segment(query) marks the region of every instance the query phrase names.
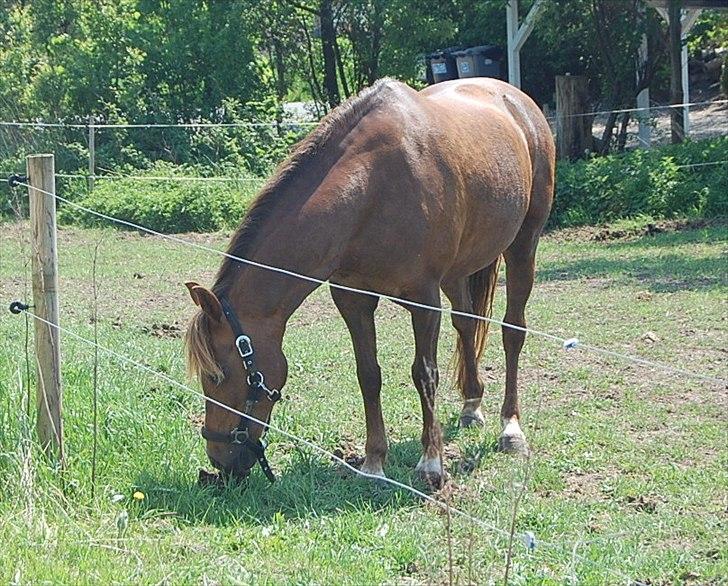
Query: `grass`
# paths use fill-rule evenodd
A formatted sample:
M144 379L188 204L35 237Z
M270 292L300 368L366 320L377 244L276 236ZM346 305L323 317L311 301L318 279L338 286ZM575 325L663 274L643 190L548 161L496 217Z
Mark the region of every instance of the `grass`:
M70 337L62 337L67 468L61 472L40 456L26 411L25 320L3 311L0 326L0 583L103 583L410 584L448 582L447 516L407 493L345 474L333 463L271 432L269 457L280 479L270 486L257 469L246 487L201 488L196 485L197 470L208 465L198 433L202 400L100 353L98 481L93 497L90 479L92 435L92 348ZM516 541L510 582L514 584L621 584L724 583L728 572L726 494L728 483L728 401L725 388L581 351L566 352L548 340L530 336L522 357L521 381L524 428L534 451L530 481L517 512L516 532L533 531L540 543L533 553ZM528 311L533 328L715 376L726 377L726 248L728 229L718 225L594 243L588 231L554 232L544 239L539 256L539 278ZM59 235L62 325L87 338L93 336L91 282L93 249L99 241L99 342L184 382L181 331L193 308L182 283L191 279L209 283L220 261L212 255L131 233L63 227ZM284 345L291 369L285 400L274 412L274 424L329 449L363 456L364 422L348 334L324 289L317 291L293 318ZM495 452L504 369L500 337L495 329L484 360L486 429L461 431L456 425L460 404L451 374L444 375L437 409L447 437L446 463L454 482L439 496L501 531L509 531L513 505L527 475L526 464ZM386 472L392 478L422 488L412 472L419 456L420 404L408 374L413 348L407 312L385 303L378 315L384 410L391 447ZM458 583L502 583L508 539L455 517L451 521L452 571ZM27 224L0 225L0 294L3 304L24 296ZM443 320L440 364L446 372L455 339L448 320ZM226 245L225 234L188 236L218 247ZM503 315L504 290L497 293L496 315ZM141 503L131 497L137 489L146 495Z

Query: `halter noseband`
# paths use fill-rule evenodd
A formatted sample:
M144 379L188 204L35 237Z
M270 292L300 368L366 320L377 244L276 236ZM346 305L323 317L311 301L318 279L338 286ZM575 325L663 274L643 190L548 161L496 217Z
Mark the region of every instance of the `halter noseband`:
M235 336L235 345L242 360L244 368L247 373L247 381L249 388L244 410L236 427L228 433L212 431L203 426L201 432L202 437L211 441L236 445L248 448L255 456L269 482L275 482L275 476L265 456L265 443L261 440L253 440L250 436L248 428L252 411L259 402L265 398L273 404L281 399L281 392L275 389L271 390L266 386L263 374L256 368L252 343L250 338L244 334L242 327L232 307L226 297L222 296L219 299L225 316Z

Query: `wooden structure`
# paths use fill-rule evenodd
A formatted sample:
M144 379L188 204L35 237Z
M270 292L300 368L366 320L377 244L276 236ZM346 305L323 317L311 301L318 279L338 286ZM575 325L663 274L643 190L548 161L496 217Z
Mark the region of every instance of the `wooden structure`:
M508 0L506 7L507 37L508 79L509 83L519 88L521 87L520 62L520 50L535 26L537 18L544 6L546 0L536 0L531 9L524 19L522 24L519 25L519 0Z
M690 103L688 56L686 41L688 34L700 15L703 8L724 8L728 7L725 0L682 0L681 4L682 8L679 23L671 22L669 11L671 4L671 0L646 0L648 5L656 9L674 32L675 39L680 38L679 60L675 55L671 69L671 102L676 103ZM639 121L639 135L641 146L649 149L651 142L651 127L649 121L649 89L644 89L637 97L637 107L647 109L640 112ZM690 132L689 106L684 106L682 110L682 127L681 132L686 138ZM645 36L642 43L642 49L639 56L641 63L647 62L649 56L647 50L647 40ZM671 52L677 52L677 48L671 48ZM677 44L674 40L671 45Z
M573 160L582 158L586 150L592 150L591 117L583 114L589 111L588 79L584 76L565 75L556 77L556 108L557 112L556 121L557 155L559 159Z
M63 457L62 393L60 359L60 331L50 324L59 325L56 217L54 156L49 154L27 156L27 172L29 188L30 217L32 234L32 275L34 314L41 319L35 319L35 345L37 368L37 431L40 443L47 453L57 456L62 464Z
M545 5L545 0L537 0L519 25L519 0L508 0L506 7L508 74L509 83L520 88L521 84L520 59L520 50L533 30L538 17ZM703 9L728 9L728 0L681 0L682 16L680 20L680 35L682 42L681 55L679 71L673 71L673 85L677 84L682 87L682 98L678 103L686 103L690 101L687 48L684 41ZM642 109L639 116L640 124L639 135L641 146L650 147L649 102L649 90L645 89L637 96L637 107ZM645 0L647 6L655 8L669 22L668 9L672 0ZM644 63L648 60L647 41L645 37L639 52L640 63ZM689 134L689 107L685 106L683 110L683 125L685 136Z

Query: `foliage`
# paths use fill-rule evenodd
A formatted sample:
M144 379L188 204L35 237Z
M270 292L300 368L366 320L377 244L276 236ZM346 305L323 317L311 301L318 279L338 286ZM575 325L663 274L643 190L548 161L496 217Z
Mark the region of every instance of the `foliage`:
M700 16L691 30L688 37L688 48L691 53L697 53L701 50L714 50L720 48L728 48L728 13L724 10L703 10Z
M261 183L260 179L253 175L238 177L231 175L237 179L229 182L175 181L149 181L134 179L99 180L93 192L77 196L77 203L100 212L162 232L183 232L188 231L207 232L232 228L238 225ZM60 222L97 226L100 222L96 216L79 211L71 206L60 206ZM198 178L199 169L174 167L168 164L156 164L145 173L150 176L164 176Z
M657 218L669 218L679 216L728 216L728 151L728 136L715 139L668 146L651 150L636 150L627 154L593 158L589 160L570 163L560 163L557 167L556 199L549 226L570 226L592 224L645 214ZM686 167L684 166L716 161L721 164Z

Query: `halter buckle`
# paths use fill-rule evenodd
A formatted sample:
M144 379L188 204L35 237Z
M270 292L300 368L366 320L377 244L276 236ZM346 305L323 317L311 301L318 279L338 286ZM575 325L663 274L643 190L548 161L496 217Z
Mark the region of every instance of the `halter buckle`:
M241 335L236 338L235 343L239 353L242 358L246 358L252 356L254 352L253 349L251 339L245 335Z
M232 444L239 445L244 443L248 441L249 437L248 430L244 428L245 429L240 429L236 428L230 432L231 441L229 442ZM242 440L239 438L242 436Z

